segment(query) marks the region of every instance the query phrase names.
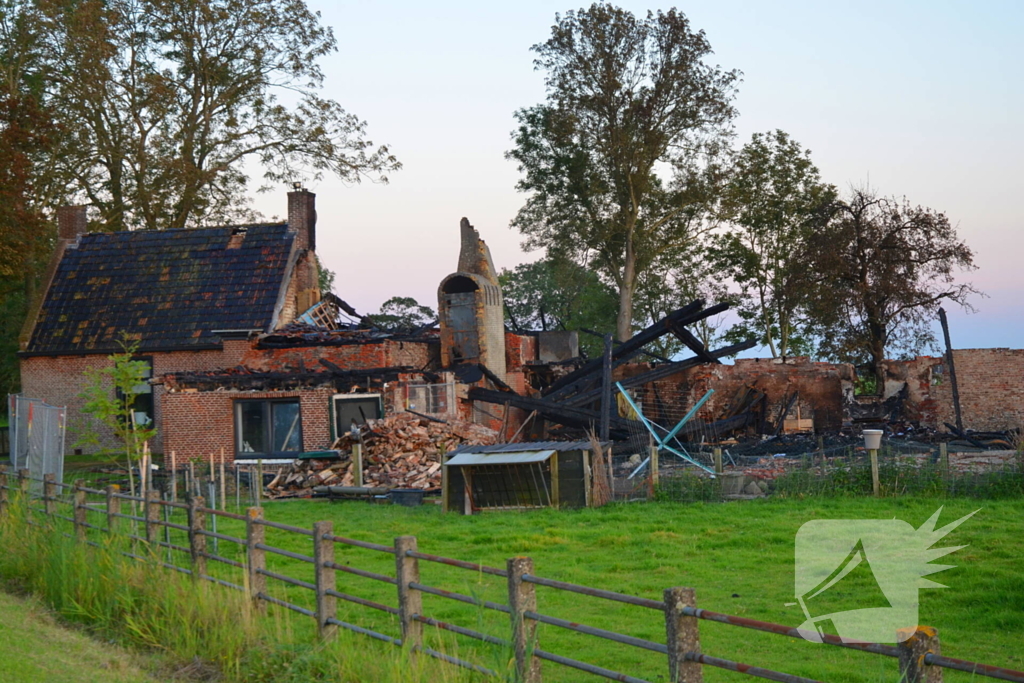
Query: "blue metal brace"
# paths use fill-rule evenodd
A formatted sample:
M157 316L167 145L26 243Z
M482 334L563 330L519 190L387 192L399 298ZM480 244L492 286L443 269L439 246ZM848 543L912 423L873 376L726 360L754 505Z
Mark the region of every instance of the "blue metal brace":
M658 437L655 427L659 427L644 416L640 407L634 402L620 382L616 382L616 386L647 429L661 450L666 450L712 474L715 473L712 469L694 460L681 446L678 450L669 444L687 422L691 419L715 391L711 388L675 426L664 438Z

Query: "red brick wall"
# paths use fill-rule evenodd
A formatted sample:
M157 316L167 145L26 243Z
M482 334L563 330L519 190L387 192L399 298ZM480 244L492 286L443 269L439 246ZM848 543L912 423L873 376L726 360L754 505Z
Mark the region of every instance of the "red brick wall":
M67 453L73 452L74 444L92 430L98 435L102 447L117 448L118 444L110 431L82 411L84 401L80 395L88 384L84 373L89 368L104 368L110 366L109 357L104 355L82 355L78 356L38 356L21 359L22 391L25 396L42 399L49 404L68 407ZM173 372L196 370L213 370L238 365L250 344L243 340L229 340L224 342L222 350L194 351L142 354L153 359L154 377ZM150 447L156 454L164 451L161 400L164 390L163 385L155 385L154 392L155 421L159 432ZM95 451L95 447L83 446L83 452L89 453Z
M506 358L507 372L511 373L515 371L520 370L525 363L537 360L537 337L528 335L521 335L510 332L506 332Z
M1020 427L1024 421L1024 349L954 349L954 357L964 428L981 431L1000 431ZM911 401L923 425L944 430L943 423L955 424L951 379L944 358L923 356L909 361L888 361L887 393L898 390L904 380L909 384Z
M331 445L329 403L334 389L327 387L292 391L268 392L224 391L192 392L188 391L168 392L163 395L162 404L166 434L164 455L174 452L176 461L180 463L192 458L208 460L212 452L218 460L222 448L228 462L233 461L235 450L234 401L241 399L275 399L296 397L300 399L302 434L302 450L309 451L329 449Z

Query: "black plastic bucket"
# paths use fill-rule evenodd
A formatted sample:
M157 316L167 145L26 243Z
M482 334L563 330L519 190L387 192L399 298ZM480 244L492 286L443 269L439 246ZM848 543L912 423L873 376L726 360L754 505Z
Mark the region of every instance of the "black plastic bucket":
M422 505L425 492L423 489L393 489L390 493L391 503L404 506L413 507Z

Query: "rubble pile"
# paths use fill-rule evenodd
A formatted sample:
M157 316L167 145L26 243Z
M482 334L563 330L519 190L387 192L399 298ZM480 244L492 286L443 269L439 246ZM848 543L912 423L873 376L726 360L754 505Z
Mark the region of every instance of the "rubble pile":
M441 486L441 453L450 451L462 445L489 445L497 442L497 432L477 424L457 420L435 421L405 411L377 420L369 420L358 433L347 433L335 441L333 448L342 452L340 460L334 461L320 459L298 460L282 470L267 487L268 497L291 497L311 495L315 486L354 487L355 479L352 469L352 449L361 442L363 466L362 483L364 487L432 489Z

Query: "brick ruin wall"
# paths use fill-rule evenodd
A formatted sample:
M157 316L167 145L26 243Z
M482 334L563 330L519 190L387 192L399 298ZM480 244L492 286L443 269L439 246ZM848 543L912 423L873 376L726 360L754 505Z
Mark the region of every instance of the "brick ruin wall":
M99 440L99 448L116 449L120 447L112 432L82 410L85 402L81 395L88 383L85 373L90 368L102 369L112 365L107 354L69 356L34 356L21 359L22 393L28 397L41 399L52 405L68 407L65 453L73 453L77 443L88 433L94 432ZM152 358L154 376L183 371L209 371L238 365L250 345L247 341L229 340L224 342L222 350L188 351L140 354L140 357ZM153 389L154 417L158 431L150 446L155 453L162 453L164 449L162 398L165 392L163 385L155 385ZM83 453L96 452L96 447L82 445Z
M979 431L1002 431L1021 427L1024 422L1024 349L995 348L991 349L963 349L953 351L964 427ZM905 381L909 390L909 403L915 418L924 425L944 430L944 423L956 424L950 375L944 357L920 356L910 361L888 361L887 367L886 395L900 391Z
M659 403L672 407L666 417L681 417L709 388L716 391L699 413L702 419L711 420L721 416L743 386L751 386L767 393L769 424L777 420L787 397L798 390L801 417L813 420L815 430L830 431L838 429L849 416L846 406L853 401L854 369L850 364L816 363L804 358L789 358L784 361L776 359L739 359L733 364L697 366L643 387L639 393L645 407L657 412ZM964 349L953 351L964 426L977 431L1001 431L1017 428L1024 424L1024 349ZM943 357L920 356L910 360L885 362L886 380L882 398L890 398L907 388L907 399L903 406L904 418L928 428L944 430L944 423L955 423L950 374ZM638 364L620 367L616 377L631 376L645 371L649 366Z
M419 369L438 367L440 353L439 343L433 342L383 340L377 343L364 343L333 346L321 345L302 346L286 348L251 348L244 355L240 363L253 370L281 372L288 367L295 368L301 364L309 371L326 371L319 361L324 359L339 367L347 369L366 369L407 366Z
M700 420L711 421L723 415L744 388L749 386L767 394L767 421L773 425L784 408L787 398L795 391L799 392L798 405L802 419L813 419L815 430L825 431L838 430L842 425L844 396L852 393L853 369L850 365L812 362L803 357L785 359L737 359L734 364L704 365L689 368L670 377L644 386L639 393L644 411L658 415L662 423L678 421L710 388L715 391L698 413ZM623 376L639 374L647 369L647 365L623 366ZM795 405L791 415L797 414Z

